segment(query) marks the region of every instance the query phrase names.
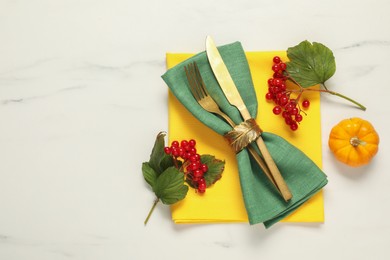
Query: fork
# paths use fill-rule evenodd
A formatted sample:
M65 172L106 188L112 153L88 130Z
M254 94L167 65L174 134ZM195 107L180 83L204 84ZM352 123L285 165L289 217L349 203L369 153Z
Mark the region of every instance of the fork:
M207 90L197 65L195 62L193 62L184 67L190 90L192 94L201 107L207 111L214 114L221 116L229 125L233 127L236 125L229 116L222 112L215 100L210 96ZM249 145L247 147L249 151L255 160L263 171L279 192L281 192L278 187L271 173L263 159L259 155L253 147Z

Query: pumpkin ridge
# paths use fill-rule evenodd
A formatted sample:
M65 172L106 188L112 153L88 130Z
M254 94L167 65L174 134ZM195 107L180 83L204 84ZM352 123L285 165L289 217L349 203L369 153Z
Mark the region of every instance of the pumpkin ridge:
M347 138L348 138L352 135L351 134L346 128L342 126L338 126L336 129L336 132L335 130L334 134L342 136L344 139Z
M364 139L370 136L371 135L375 136L376 134L377 136L377 133L374 129L370 127L370 129L369 130L371 131L367 131L365 134L361 134L360 132L362 131L359 131L359 135L359 139Z

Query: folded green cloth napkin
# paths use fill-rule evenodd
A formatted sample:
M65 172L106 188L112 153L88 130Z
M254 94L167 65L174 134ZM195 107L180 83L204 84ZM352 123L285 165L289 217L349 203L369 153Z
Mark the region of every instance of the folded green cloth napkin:
M314 162L298 149L279 136L263 131L262 136L268 149L284 178L293 196L292 200L285 202L254 160L249 155L248 151L244 149L236 155L239 170L240 182L244 201L250 224L264 223L266 229L290 214L327 184L327 177ZM184 70L184 66L192 62L196 62L210 95L215 99L223 111L231 117L237 123L241 123L242 119L238 110L228 102L217 82L210 66L205 52L201 52L167 71L162 77L172 92L181 103L198 119L213 130L222 135L232 129L225 121L215 115L206 111L199 105L190 92ZM252 117L256 118L258 105L248 64L243 48L239 42L218 47L222 57Z

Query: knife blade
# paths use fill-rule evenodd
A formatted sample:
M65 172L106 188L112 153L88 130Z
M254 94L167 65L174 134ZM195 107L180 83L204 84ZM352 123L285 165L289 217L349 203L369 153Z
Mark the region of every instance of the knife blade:
M210 65L215 76L223 92L230 104L236 106L244 120L247 120L251 118L251 116L235 84L215 44L213 40L210 36L207 36L206 41L206 52ZM261 136L255 140L263 157L270 171L277 188L286 202L291 199L292 195L279 170L268 150Z
M250 114L246 107L236 86L222 58L213 40L210 36L207 36L206 41L206 53L210 64L216 78L221 87L224 94L228 100L232 105L236 106L244 118L251 118Z

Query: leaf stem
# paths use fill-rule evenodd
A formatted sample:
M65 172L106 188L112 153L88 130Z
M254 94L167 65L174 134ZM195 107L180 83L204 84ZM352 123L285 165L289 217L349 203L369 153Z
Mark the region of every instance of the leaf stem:
M366 110L366 107L360 103L344 95L334 91L329 90L326 86L325 83L321 83L321 86L325 89L318 89L304 88L293 78L287 73L286 74L287 78L300 88L298 98L302 93L302 92L307 90L310 91L316 91L326 93L340 97L351 102L356 105L361 109L364 111Z
M329 90L327 88L323 83L322 86L326 89L324 90L318 90L318 91L331 94L332 95L334 95L340 97L349 101L356 105L361 109L364 111L366 110L366 107L360 103L354 100L353 99L346 96L337 92Z
M154 202L151 209L150 210L144 222L144 226L145 225L147 224L150 217L159 201L159 198L156 198L154 201Z
M360 103L352 99L337 92L331 91L328 90L327 93L338 96L339 97L343 98L353 103L358 106L358 107L364 111L366 110L366 107Z

